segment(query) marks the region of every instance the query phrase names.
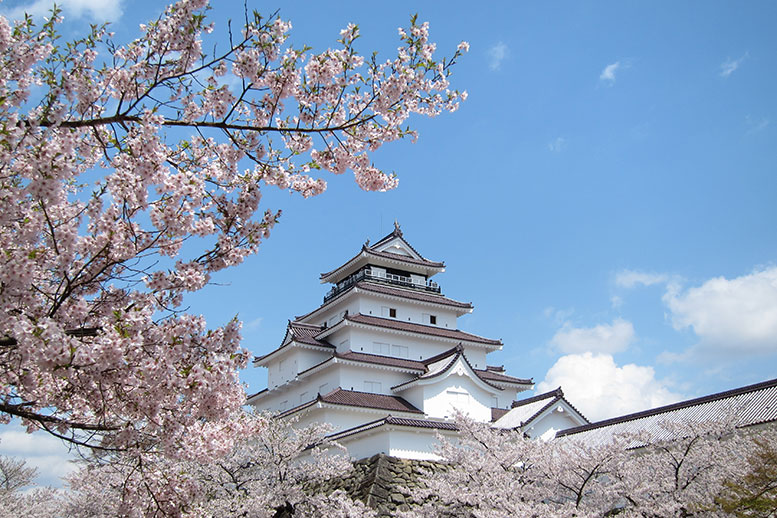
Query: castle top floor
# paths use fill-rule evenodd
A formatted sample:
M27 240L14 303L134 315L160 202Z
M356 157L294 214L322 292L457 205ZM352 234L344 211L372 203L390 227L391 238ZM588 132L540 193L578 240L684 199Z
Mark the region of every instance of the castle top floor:
M370 247L369 240L356 255L338 268L320 275L320 282L335 284L325 298L325 302L358 281L366 279L408 288L435 293L441 292L439 286L429 278L446 270L443 262L431 261L420 255L404 238L398 224L395 222L393 231Z

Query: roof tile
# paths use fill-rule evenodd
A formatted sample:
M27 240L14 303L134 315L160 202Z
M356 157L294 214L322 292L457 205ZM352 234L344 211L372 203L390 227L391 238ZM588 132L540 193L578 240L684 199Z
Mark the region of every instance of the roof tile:
M468 333L455 329L455 330L410 322L395 320L381 317L377 317L370 315L359 314L355 315L346 315L345 319L352 322L380 327L402 331L412 332L456 340L479 343L496 346L502 346L501 340L495 340Z

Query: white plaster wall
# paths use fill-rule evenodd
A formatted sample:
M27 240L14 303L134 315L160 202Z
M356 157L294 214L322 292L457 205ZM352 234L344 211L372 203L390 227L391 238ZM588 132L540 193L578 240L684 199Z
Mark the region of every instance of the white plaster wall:
M411 336L374 329L364 329L349 327L349 331L347 336L341 331L335 334L338 340L349 339L350 350L357 352L362 352L370 354L377 354L375 347L375 342L407 347L408 353L407 359L418 360L426 359L451 349L456 346L455 342L438 340L421 336ZM480 348L466 347L465 354L475 369L486 369L486 351ZM385 354L389 356L396 356L393 354Z
M572 416L568 411L560 412L555 409L553 411L543 416L539 419L534 421L531 428L524 430L530 438L538 438L550 430L558 431L583 424Z
M379 453L390 454L389 434L381 430L374 433L363 433L339 442L346 447L350 456L357 460L369 457Z
M340 365L341 377L341 387L348 390L371 392L389 395L394 395L391 391L391 387L412 379L413 374L386 370L377 368ZM380 390L371 389L365 386L365 381L381 383Z
M439 456L435 454L435 449L439 444L436 434L436 430L421 428L415 429L395 428L386 434L389 435L389 454L401 458L421 460L440 460Z
M455 409L480 422L491 422L491 408L493 404L493 394L485 391L476 385L469 377L452 374L430 385L423 385L423 410L429 417L444 418L452 417ZM455 391L457 395L452 395L449 391ZM467 394L466 398L458 394Z
M285 411L297 406L302 403L314 399L319 391L323 394L330 392L336 388L340 387L340 373L337 367L325 369L309 376L302 378L299 382L289 383L281 387L277 390L261 399L255 406L258 409L272 411ZM287 402L284 408L283 401ZM304 397L300 398L303 393L305 393ZM321 389L321 385L327 386Z
M496 408L508 409L511 408L512 402L516 400L518 392L516 389L504 389L501 393L497 395L498 401Z
M330 351L323 351L306 349L298 348L297 367L297 374L314 366L322 362L331 356Z
M366 315L370 315L380 317L385 316L382 307L396 308L397 312L396 320L430 325L428 319L423 319L424 314L431 314L437 317L436 327L455 329L457 328L457 317L454 311L407 301L399 301L385 298L368 293L363 293L359 298L358 312Z

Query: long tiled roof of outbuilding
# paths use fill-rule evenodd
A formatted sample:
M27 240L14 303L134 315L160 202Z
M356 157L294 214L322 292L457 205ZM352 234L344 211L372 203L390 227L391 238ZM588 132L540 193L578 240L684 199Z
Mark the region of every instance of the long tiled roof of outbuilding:
M606 442L615 435L642 432L647 432L660 439L669 432L661 425L672 422L701 422L724 418L730 413L737 427L745 427L773 422L777 422L777 378L767 381L668 405L567 429L557 433L556 437L568 437L596 443Z

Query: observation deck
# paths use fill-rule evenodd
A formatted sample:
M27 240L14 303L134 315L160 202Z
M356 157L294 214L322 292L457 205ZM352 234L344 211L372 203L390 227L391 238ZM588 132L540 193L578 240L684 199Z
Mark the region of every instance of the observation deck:
M338 295L350 288L354 284L363 280L367 280L378 283L421 291L441 294L441 289L435 281L427 280L418 281L406 276L380 272L379 274L370 268L364 268L335 285L323 298L325 304Z

